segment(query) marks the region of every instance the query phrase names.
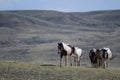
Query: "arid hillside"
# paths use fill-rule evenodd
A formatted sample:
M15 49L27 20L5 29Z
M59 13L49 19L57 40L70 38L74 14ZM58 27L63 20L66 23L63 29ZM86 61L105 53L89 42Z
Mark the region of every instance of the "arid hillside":
M0 11L0 60L9 60L18 61L31 62L45 64L59 64L59 56L57 52L57 43L60 42L65 42L83 49L84 56L81 60L81 64L84 66L90 66L89 61L88 54L90 49L94 47L99 48L105 47L109 47L115 56L116 56L115 59L110 62L110 66L113 67L120 67L120 62L119 64L120 58L120 10L107 11L103 11L83 12L57 12L59 11L34 10L28 11L30 10L26 11Z

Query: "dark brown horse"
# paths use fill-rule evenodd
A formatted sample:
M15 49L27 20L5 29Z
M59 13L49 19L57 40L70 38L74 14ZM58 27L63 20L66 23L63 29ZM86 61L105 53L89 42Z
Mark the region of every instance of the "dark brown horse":
M96 52L96 57L97 63L97 67L101 67L102 65L102 60L101 53L101 49L97 49Z
M89 57L91 62L91 66L94 67L95 67L95 64L97 64L96 51L96 49L94 48L92 49L91 49L89 53Z

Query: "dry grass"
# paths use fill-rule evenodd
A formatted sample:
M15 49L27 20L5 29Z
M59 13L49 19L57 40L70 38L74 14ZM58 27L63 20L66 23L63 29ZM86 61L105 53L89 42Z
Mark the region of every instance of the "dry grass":
M120 78L120 69L105 69L107 70L101 69L87 68L71 67L63 67L61 68L57 66L51 65L52 66L46 65L48 66L42 65L42 66L38 64L25 63L17 62L2 62L1 60L0 65L0 80L119 80Z

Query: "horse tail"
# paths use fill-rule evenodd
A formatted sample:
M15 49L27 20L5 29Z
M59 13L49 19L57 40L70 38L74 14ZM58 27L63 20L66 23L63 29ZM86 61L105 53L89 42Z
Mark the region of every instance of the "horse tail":
M115 55L111 57L110 60L113 60L116 56Z

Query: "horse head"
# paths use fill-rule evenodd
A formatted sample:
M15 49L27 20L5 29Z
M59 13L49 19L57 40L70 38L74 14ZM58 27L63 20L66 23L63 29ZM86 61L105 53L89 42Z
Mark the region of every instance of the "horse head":
M64 50L62 42L58 43L58 54L60 54L62 50L63 51Z

